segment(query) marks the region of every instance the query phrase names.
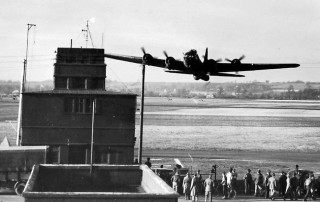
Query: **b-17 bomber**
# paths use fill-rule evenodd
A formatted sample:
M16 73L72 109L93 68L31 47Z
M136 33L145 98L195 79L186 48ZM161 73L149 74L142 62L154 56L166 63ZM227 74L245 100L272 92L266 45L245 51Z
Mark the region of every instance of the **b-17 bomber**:
M294 63L280 63L276 64L268 63L242 63L242 60L246 57L243 55L238 58L231 60L227 58L225 60L229 63L219 63L223 60L219 59L216 60L212 59L208 59L208 47L206 49L203 61L199 58L197 51L193 49L183 54L183 61L174 58L168 55L166 51L163 52L166 58L167 59L159 59L154 57L150 54L146 52L144 48L142 48L143 56L141 57L121 55L107 53L103 55L108 58L119 60L146 65L164 68L166 72L171 73L188 74L192 74L195 80L200 80L209 81L210 76L240 77L245 77L237 72L244 71L251 71L271 69L292 68L298 67L301 65ZM233 72L235 73L228 73Z

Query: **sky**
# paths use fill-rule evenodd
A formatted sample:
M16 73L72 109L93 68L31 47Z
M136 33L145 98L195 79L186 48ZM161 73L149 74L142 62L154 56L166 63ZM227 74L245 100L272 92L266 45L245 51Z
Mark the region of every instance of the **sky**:
M12 0L8 1L0 1L0 80L21 80L23 61L26 57L27 37L27 24L37 24L29 30L29 38L27 81L40 81L53 79L53 71L55 59L55 52L58 47L70 47L71 38L75 47L91 48L91 40L86 43L85 34L81 29L85 29L88 20L93 43L95 48L104 48L106 53L110 53L137 56L142 56L141 47L155 57L164 59L163 50L167 51L169 55L177 59L182 59L183 53L191 49L196 49L200 56L204 55L205 48L209 48L209 57L214 59L239 58L243 53L246 57L242 62L255 63L299 63L301 67L279 70L268 70L249 72L241 72L247 76L243 78L211 77L210 82L239 82L262 81L281 82L301 80L306 81L320 82L320 1L315 0L173 0L61 0ZM135 82L141 80L141 65L113 60L106 58L107 70L107 79L116 80L120 82ZM194 82L192 75L167 74L161 68L146 66L146 82Z

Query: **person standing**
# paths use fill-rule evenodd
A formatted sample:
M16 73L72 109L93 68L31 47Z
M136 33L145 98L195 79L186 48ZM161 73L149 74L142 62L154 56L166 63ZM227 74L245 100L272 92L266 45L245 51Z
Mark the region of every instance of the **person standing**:
M292 188L290 182L290 175L288 171L286 181L286 191L284 197L283 196L284 200L287 198L288 195L290 198L290 200L293 200Z
M281 176L279 178L279 196L285 197L283 196L285 196L286 188L286 178L287 178L285 173L286 172L282 171Z
M210 199L210 202L212 202L212 198L213 184L212 176L210 174L207 179L204 181L205 193L205 202L207 202L208 198Z
M302 197L303 187L304 189L304 177L303 179L302 174L300 170L298 170L298 175L297 173L296 177L298 181L297 193L299 197Z
M298 179L296 177L297 173L295 171L293 175L293 176L290 180L290 185L292 189L292 194L295 200L297 200L297 196L298 196L297 192L298 186Z
M236 187L237 179L237 177L238 175L235 168L233 168L232 173L232 179L231 183L234 194L233 198L235 198L237 193L236 189L237 185Z
M251 190L252 178L251 171L252 170L248 169L246 174L245 174L243 179L244 179L245 190L245 194L247 195L251 195Z
M178 187L180 180L180 176L178 172L176 172L172 177L171 179L172 183L172 187L178 194L178 191L179 187Z
M192 180L189 173L187 173L183 180L183 192L185 195L185 200L190 200L190 195L191 189L190 191L191 184L191 180Z
M268 199L269 197L269 191L270 189L268 183L269 185L269 179L271 176L271 171L267 171L264 181L264 184L266 189L266 193L265 198Z
M201 181L199 179L201 178L196 176L198 175L196 174L194 174L194 175L191 182L191 193L192 201L198 201L198 197L200 190L200 185Z
M299 165L296 165L295 172L297 175L299 171Z
M226 175L227 182L228 192L228 197L229 199L231 195L235 193L234 190L233 184L234 185L232 182L233 178L233 169L234 168L230 167L229 171Z
M306 190L306 193L304 197L304 200L305 202L310 195L312 199L315 200L315 192L314 188L315 189L314 185L315 183L313 174L309 175L308 177L308 175L306 176L307 178L305 181L304 185Z
M224 171L222 174L222 181L221 182L223 195L222 199L226 199L227 197L227 189L228 191L227 185L227 181L226 174Z
M145 166L146 164L150 169L152 165L150 161L150 157L147 157L147 161L145 162Z
M202 179L202 175L200 174L200 170L197 170L197 175L196 176L199 180L200 183Z
M316 190L317 188L317 195L320 196L320 177L319 175L317 179L315 179L315 184L314 182L315 185Z
M276 183L275 174L274 172L271 176L270 178L269 176L268 182L268 186L270 191L269 192L270 195L269 196L271 200L274 200L275 198L274 199L275 195L274 197L276 187Z
M311 184L310 184L312 199L315 200L316 200L316 188L317 190L316 180L313 173L312 175L311 173Z
M258 196L258 191L260 196L262 195L261 191L262 193L263 178L263 174L262 176L260 168L257 172L256 176L255 177L255 192L254 196L258 197L256 196Z

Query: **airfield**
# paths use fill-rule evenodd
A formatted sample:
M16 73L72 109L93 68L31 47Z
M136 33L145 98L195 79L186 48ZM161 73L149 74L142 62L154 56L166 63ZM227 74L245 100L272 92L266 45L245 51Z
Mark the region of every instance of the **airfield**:
M156 97L146 97L145 102L144 121L143 158L150 156L154 164L174 165L173 158L178 158L187 167L208 172L213 164L217 164L219 175L231 166L235 166L240 174L250 167L253 171L259 168L263 170L270 169L276 172L291 169L297 164L302 168L320 172L320 101L271 100L211 99ZM15 122L9 122L17 120L18 108L18 102L0 102L0 137L9 136L15 136ZM139 101L138 97L136 120L136 148L138 148L140 128Z
M297 163L301 169L307 169L320 173L320 101L268 100L207 99L189 98L169 98L165 97L157 98L146 97L145 102L143 152L143 161L149 155L154 167L161 165L167 166L174 165L174 158L178 158L184 166L194 171L200 169L203 174L209 173L212 165L217 165L217 179L221 179L221 173L234 166L238 173L238 180L242 179L244 173L249 167L254 175L259 168L264 173L268 170L275 172L277 177L280 172L294 169ZM0 102L0 137L15 135L14 127L18 112L18 102ZM138 99L136 121L136 153L139 141L140 108ZM7 195L0 195L0 200ZM178 201L185 201L181 197Z
M249 168L255 173L258 168L265 172L269 170L277 173L293 169L297 163L301 168L320 172L320 151L320 101L301 101L249 100L178 98L146 98L145 103L143 152L143 156L150 156L154 164L174 164L173 158L179 158L184 165L194 170L199 169L204 173L208 173L212 165L218 165L218 180L223 171L227 171L230 166L235 167L241 178L244 172ZM139 127L136 127L136 137L139 132ZM139 115L137 114L137 126L139 123Z

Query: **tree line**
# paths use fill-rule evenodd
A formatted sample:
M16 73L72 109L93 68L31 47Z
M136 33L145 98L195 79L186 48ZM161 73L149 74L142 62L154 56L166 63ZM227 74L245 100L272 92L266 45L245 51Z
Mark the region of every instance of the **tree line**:
M196 98L204 98L245 99L263 99L286 100L320 100L320 82L305 82L301 81L287 82L268 82L270 81L260 82L254 81L252 82L243 83L231 82L226 83L196 82L191 83L169 82L146 82L145 89L145 95L151 97L173 97ZM107 80L106 83L106 91L115 91L125 93L133 93L139 95L141 94L141 82L125 82L127 83ZM26 86L27 91L36 91L53 90L53 81L44 81L42 82L28 82ZM14 91L20 89L20 82L14 81L0 81L0 94L2 95L6 94L9 95Z

